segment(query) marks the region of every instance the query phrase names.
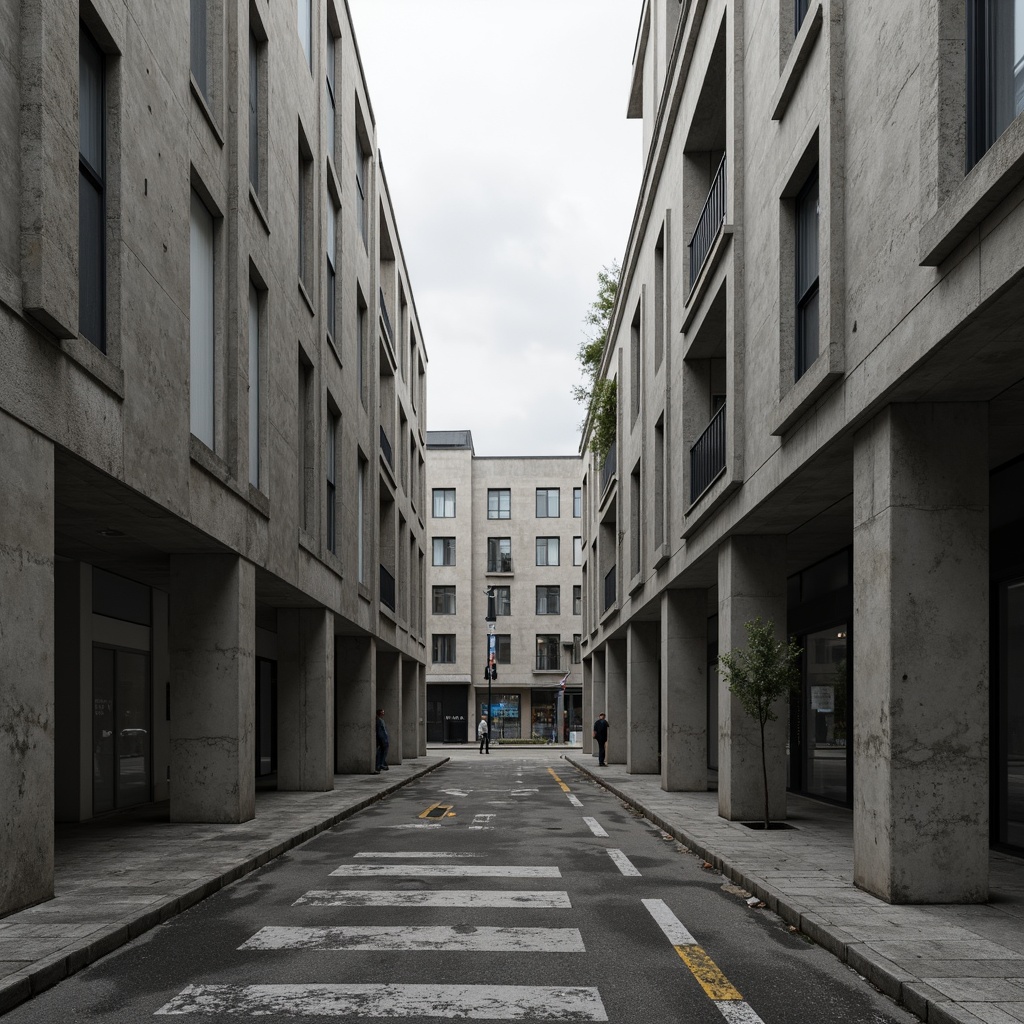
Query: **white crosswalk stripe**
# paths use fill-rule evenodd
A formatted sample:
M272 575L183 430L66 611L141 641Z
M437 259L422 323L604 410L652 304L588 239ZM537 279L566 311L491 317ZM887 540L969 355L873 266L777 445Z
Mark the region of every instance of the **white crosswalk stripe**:
M477 853L449 852L358 852L354 854L354 858L371 859L443 859L466 858L476 858L482 855Z
M584 817L583 820L587 825L593 834L598 837L608 837L608 834L602 826L592 817Z
M615 849L608 849L607 852L609 856L624 876L632 877L641 876L641 872L637 869L621 850Z
M410 877L487 877L532 878L538 877L561 878L559 867L554 866L476 865L448 865L430 864L426 865L364 864L345 864L330 872L333 877L395 876Z
M574 794L568 793L570 794L566 794L568 799L574 806L581 809L584 805Z
M571 905L567 893L563 891L432 890L422 891L396 890L313 890L298 898L293 905L324 907L357 906L403 907L503 908L569 909Z
M332 926L328 927L264 927L238 948L242 950L314 949L319 950L411 950L492 952L586 952L579 929L570 928L407 926Z

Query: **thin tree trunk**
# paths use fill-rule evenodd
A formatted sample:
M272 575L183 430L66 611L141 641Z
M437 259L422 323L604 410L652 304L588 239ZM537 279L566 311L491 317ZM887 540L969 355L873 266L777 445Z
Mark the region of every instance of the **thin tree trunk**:
M761 752L763 783L764 801L764 828L766 832L769 830L769 799L768 780L766 764L765 743L765 723L762 719L760 723L761 739Z

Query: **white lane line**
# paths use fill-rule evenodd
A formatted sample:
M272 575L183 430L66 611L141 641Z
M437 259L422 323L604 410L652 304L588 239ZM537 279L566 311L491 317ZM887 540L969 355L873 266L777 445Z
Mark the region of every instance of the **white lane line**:
M712 1000L728 1024L763 1024L762 1018L744 1001Z
M585 949L580 932L574 928L504 927L401 926L362 926L284 927L273 926L263 928L240 946L238 950L276 950L299 949L336 951L340 950L415 951L533 952L583 953Z
M155 1013L162 1015L177 1015L193 1013L243 1015L394 1017L420 1017L432 1019L608 1021L607 1014L596 987L550 987L473 985L328 984L285 985L191 985Z
M471 858L483 856L481 854L475 853L445 852L364 852L354 853L354 858L383 859L421 859L434 858L438 859L459 858Z
M379 827L390 829L434 829L443 827L440 822L418 822L416 823L406 823L394 825L383 825Z
M293 906L305 905L323 907L360 906L405 907L410 906L468 908L518 908L571 909L571 904L567 893L563 891L526 890L520 891L474 890L314 890L306 893L294 902Z
M641 872L636 868L622 851L617 849L608 849L607 852L609 856L624 876L641 876Z
M593 817L584 817L583 820L587 825L595 836L600 837L608 837L608 833L603 828Z
M581 809L584 805L573 793L566 794L568 799L574 806Z
M342 877L366 876L439 877L490 877L494 876L515 878L538 877L561 878L558 866L538 866L435 864L421 865L407 864L346 864L331 872L331 876Z
M697 945L695 938L691 934L672 912L664 901L660 899L643 899L642 902L665 934L673 946Z

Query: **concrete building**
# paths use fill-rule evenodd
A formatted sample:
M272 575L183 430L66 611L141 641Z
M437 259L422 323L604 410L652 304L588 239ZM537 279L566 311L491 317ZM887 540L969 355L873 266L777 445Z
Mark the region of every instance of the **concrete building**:
M584 718L605 707L611 722L610 758L636 773L660 772L663 789L703 789L717 777L719 812L729 820L757 819L762 805L758 731L715 672L718 653L746 646L744 623L759 615L803 645L802 686L771 731L768 746L772 814L784 816L787 789L852 809L856 884L892 902L972 902L986 898L989 845L1024 854L1024 304L1024 121L1019 69L1022 4L964 0L919 4L856 4L835 0L644 0L627 113L644 121L645 172L624 262L602 373L618 383L617 441L605 464L590 459L584 481Z
M427 478L431 503L427 528L430 564L427 570L428 595L427 738L433 742L474 741L480 716L488 707L487 670L493 633L497 678L491 680L491 739L577 740L582 727L582 680L580 660L582 581L582 520L581 461L579 457L477 457L469 431L429 431L427 435ZM488 588L493 588L496 615L492 630L488 624Z
M281 789L330 790L337 774L373 771L375 707L387 709L393 761L424 754L424 418L426 354L376 142L373 115L345 0L202 0L167 5L118 0L27 0L0 8L0 122L3 189L0 246L0 639L0 915L52 896L54 821L74 821L168 797L172 820L234 822L253 818L256 781L266 775Z

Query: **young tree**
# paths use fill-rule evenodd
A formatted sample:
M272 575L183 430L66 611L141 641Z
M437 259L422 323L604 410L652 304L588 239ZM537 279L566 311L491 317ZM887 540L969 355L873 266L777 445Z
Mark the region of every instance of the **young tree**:
M730 692L736 697L747 714L758 721L760 728L761 753L764 801L764 829L769 829L769 796L765 744L765 725L778 718L773 705L782 697L787 696L800 685L798 662L803 649L791 639L789 643L776 641L774 623L757 618L744 624L747 634L747 648L734 650L720 656L719 661Z
M581 343L577 355L585 382L572 388L573 397L586 408L584 424L589 417L592 425L590 446L599 460L603 460L615 439L617 404L616 386L614 381L599 377L620 275L620 267L617 261L603 268L598 273L598 292L583 321L590 329Z

